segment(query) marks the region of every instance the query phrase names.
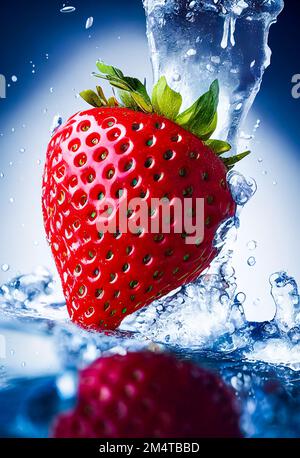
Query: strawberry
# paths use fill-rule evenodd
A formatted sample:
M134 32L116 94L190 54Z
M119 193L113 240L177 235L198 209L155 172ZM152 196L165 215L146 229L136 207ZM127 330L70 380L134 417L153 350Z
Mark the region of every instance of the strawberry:
M180 361L169 355L149 352L138 352L121 356L117 355L99 359L80 373L77 403L73 411L61 414L56 420L53 429L53 436L59 438L71 438L156 437L161 438L182 437L241 437L238 410L233 392L216 376L187 361Z
M249 152L221 160L221 155L231 149L227 142L209 139L217 125L218 81L213 82L208 92L199 98L191 107L179 114L182 101L181 95L172 90L163 76L155 86L150 100L144 85L137 79L124 76L120 70L98 61L99 77L107 79L118 91L121 103L114 97L107 100L101 88L97 86L97 93L91 90L83 91L80 95L94 107L77 113L56 131L48 146L43 182L42 203L45 228L61 279L68 309L71 319L83 326L95 329L115 329L125 316L150 303L155 299L196 278L206 269L217 254L213 242L216 231L221 222L235 214L235 205L226 182L226 171ZM190 221L198 228L196 199L204 198L204 237L194 237L192 244L186 243L188 234L183 228L183 216L174 221L170 215L171 231L162 231L162 214L151 204L155 198L171 203L176 201L183 205L189 199ZM129 202L125 214L126 223L135 225L135 231L121 230L116 224L113 231L105 230L125 202ZM147 223L157 222L160 226L154 233L143 226L138 226L140 218L138 208L130 205L136 198L147 207ZM172 229L179 222L179 232Z

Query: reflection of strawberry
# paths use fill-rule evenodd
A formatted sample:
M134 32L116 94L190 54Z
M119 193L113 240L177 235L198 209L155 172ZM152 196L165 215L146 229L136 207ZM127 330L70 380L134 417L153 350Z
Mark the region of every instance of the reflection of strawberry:
M76 437L97 438L128 437L240 437L238 413L233 393L215 376L188 362L181 362L168 355L142 352L99 359L80 374L78 400L74 411L59 416L55 424L54 437Z
M81 96L95 107L76 114L57 130L49 144L43 182L43 212L46 231L62 282L69 312L74 321L83 325L99 329L112 329L118 326L125 316L185 283L192 281L208 266L216 254L213 239L217 228L222 221L234 214L235 206L226 183L226 170L247 153L222 160L218 157L231 148L227 143L209 139L216 125L216 113L218 97L218 83L214 82L209 90L192 107L180 114L181 96L168 87L165 78L161 78L153 90L152 101L147 94L145 87L136 79L125 77L120 70L98 63L101 75L119 90L122 106L113 98L106 100L101 88L97 86L97 94L92 91L84 91ZM128 220L138 218L130 206L130 200L137 197L148 203L149 219L159 218L160 213L155 212L150 203L152 198L166 199L170 202L175 197L183 201L185 197L205 198L205 231L203 241L198 240L192 245L186 243L187 233L147 233L142 226L134 233L122 233L117 226L114 234L99 229L99 215L109 221L124 199L129 203L127 214ZM192 222L197 220L191 208Z

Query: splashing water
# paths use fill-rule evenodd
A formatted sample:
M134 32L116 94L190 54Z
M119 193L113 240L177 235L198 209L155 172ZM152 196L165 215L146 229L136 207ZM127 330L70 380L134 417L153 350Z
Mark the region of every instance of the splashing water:
M170 85L183 95L184 103L188 106L206 90L214 78L218 78L221 87L218 135L234 144L241 124L249 110L259 90L264 72L270 63L271 52L267 44L270 25L274 23L283 6L283 0L209 0L189 2L185 0L143 0L147 18L147 30L155 80L161 75L165 75Z

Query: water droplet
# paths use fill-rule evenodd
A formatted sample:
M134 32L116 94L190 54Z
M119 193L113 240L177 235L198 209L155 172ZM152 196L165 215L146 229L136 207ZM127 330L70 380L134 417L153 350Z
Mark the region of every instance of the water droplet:
M256 62L257 61L253 60L250 65L250 68L253 68Z
M40 165L41 164L41 160L39 158L37 161L37 165Z
M253 135L245 133L244 131L241 131L240 138L245 140L249 140L253 139Z
M13 75L11 78L12 82L17 82L18 79L16 75Z
M86 20L85 28L88 29L92 27L94 20L94 19L92 16L90 17Z
M7 272L10 268L10 266L9 265L5 263L6 264L2 264L1 268L3 272Z
M255 250L257 247L257 242L254 240L252 240L247 243L247 248L251 251Z
M193 56L197 54L197 52L194 48L190 48L186 53L187 56L189 57Z
M238 111L242 108L243 104L242 103L238 103L236 107L235 108L236 111Z
M265 170L261 173L263 173L263 175L267 175L268 172Z
M70 13L75 11L77 9L73 6L63 6L60 10L61 13Z
M26 366L26 362L24 360L21 364L22 367L24 368Z
M260 306L261 302L261 299L260 298L256 298L253 302L253 304L255 307Z
M260 164L263 162L263 159L260 157L259 156L258 161Z
M53 118L52 124L50 129L51 135L53 135L57 129L61 126L63 121L61 116L58 114L56 114Z
M10 350L10 355L13 356L15 355L15 350L13 349Z
M11 132L14 133L15 132L15 128L13 128L15 127L11 128Z
M20 153L25 153L25 148L21 147L23 148L20 148L20 151L19 149Z
M251 267L255 265L256 263L256 259L252 256L253 257L249 257L247 261L247 264Z
M12 197L10 197L9 200L10 203L14 203L14 198Z
M52 87L50 87L49 92L52 93L54 92L54 88Z
M1 179L4 178L4 173L2 172L1 171L0 176Z
M277 181L275 180L271 183L275 186L277 185Z

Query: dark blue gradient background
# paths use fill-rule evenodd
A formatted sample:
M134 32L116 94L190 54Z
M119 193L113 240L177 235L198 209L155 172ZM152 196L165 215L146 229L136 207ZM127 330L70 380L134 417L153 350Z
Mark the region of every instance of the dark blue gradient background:
M42 169L53 115L59 112L65 119L86 105L74 94L96 83L91 76L97 58L102 58L141 78L151 75L150 65L145 33L145 19L142 0L121 1L75 0L69 3L76 7L76 11L68 14L59 13L64 1L40 1L26 0L0 4L0 73L5 75L9 84L6 99L0 99L0 173L4 172L4 179L0 175L0 283L19 273L30 272L37 265L53 266L44 235L40 201ZM234 251L234 265L236 269L238 289L247 293L246 311L251 319L270 319L274 313L274 304L270 296L269 275L275 271L286 270L300 282L300 247L299 226L300 164L299 139L300 99L292 99L292 75L300 73L300 1L285 0L285 8L271 29L269 44L272 50L272 62L265 74L261 90L249 115L245 131L250 134L258 117L263 121L252 143L247 145L254 152L237 167L245 175L254 177L258 185L258 192L242 213L238 241ZM257 241L258 247L254 254L247 249L247 242L253 239ZM89 16L94 16L94 26L87 31L84 24ZM247 258L254 255L257 261L255 267L248 267ZM5 262L11 266L6 273L1 269ZM11 82L12 74L19 78L16 83ZM33 75L31 61L37 66ZM27 151L20 155L21 147ZM49 60L44 56L49 53Z

